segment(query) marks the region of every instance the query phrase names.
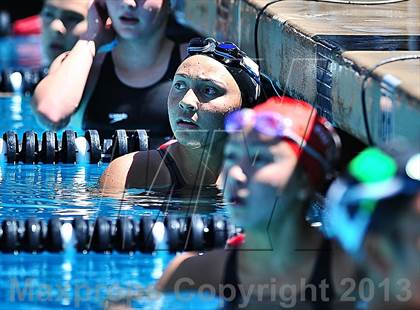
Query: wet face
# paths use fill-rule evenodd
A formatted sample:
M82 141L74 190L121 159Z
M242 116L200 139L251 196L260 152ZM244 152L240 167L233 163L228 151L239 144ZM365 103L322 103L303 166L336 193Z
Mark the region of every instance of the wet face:
M144 37L154 33L158 30L163 28L164 24L168 18L170 10L170 0L105 0L109 15L112 21L113 28L122 39L134 39Z
M41 13L42 21L42 42L44 51L49 61L51 61L63 52L71 50L81 34L85 32L87 28L86 18L88 9L88 0L47 0Z
M269 139L254 131L247 133L236 133L231 135L225 149L224 178L225 176L224 192L226 200L230 203L230 210L235 223L247 230L257 227L266 226L273 213L274 208L283 208L295 202L298 189L304 189L308 186L306 182L294 152L288 142Z
M232 76L224 66L217 61L209 57L200 55L196 55L188 58L181 64L176 73L174 78L168 99L168 109L170 124L176 138L181 144L193 147L197 147L218 141L221 138L225 137L225 134L216 132L219 130L223 131L225 114L238 109L241 107L241 94L238 86Z

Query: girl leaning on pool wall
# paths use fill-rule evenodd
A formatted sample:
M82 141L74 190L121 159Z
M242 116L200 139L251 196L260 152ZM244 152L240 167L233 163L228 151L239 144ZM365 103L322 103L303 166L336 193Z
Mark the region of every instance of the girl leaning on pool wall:
M366 304L364 309L375 310L389 309L398 310L412 310L420 308L420 272L419 268L420 256L420 154L419 150L405 148L401 142L397 147L400 151L391 150L387 153L377 148L368 148L362 152L351 161L346 172L333 182L327 194L325 220L326 231L329 237L339 241L341 245L359 265L365 276L355 288Z
M158 283L157 288L162 291L197 290L203 285L210 286L220 295L229 299L233 286L236 305L258 302L258 307L278 305L283 301L280 291L290 285L295 289L290 296L295 301L311 301L323 309L331 302L338 302L344 288L339 284L342 278L354 276L354 265L345 253L337 246L324 237L318 229L311 226L305 219L313 192L326 185L328 175L333 176L336 161L340 152L340 140L332 127L324 118L320 117L312 106L305 102L285 97L275 97L251 110L243 110L232 113L226 120L226 129L232 132L225 148L224 191L233 223L243 228L245 234L239 234L229 240L227 248L208 252L203 254L191 252L176 256ZM317 287L314 291L301 286L302 282ZM230 286L226 295L221 286ZM252 296L239 296L244 292L251 292Z
M187 51L189 56L182 63L177 70L173 80L167 103L170 124L176 140L171 141L154 150L132 153L112 161L100 179L100 186L106 192L122 192L127 188L153 188L166 187L180 188L186 186L205 186L217 183L222 167L224 145L227 135L224 130L224 119L226 114L244 107L249 107L255 105L260 93L260 78L258 66L242 51L235 44L228 42L221 43L211 38L203 39L196 38L190 41Z

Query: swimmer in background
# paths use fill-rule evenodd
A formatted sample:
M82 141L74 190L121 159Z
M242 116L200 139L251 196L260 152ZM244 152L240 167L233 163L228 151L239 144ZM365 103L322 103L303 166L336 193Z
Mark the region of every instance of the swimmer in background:
M33 97L32 104L40 120L48 126L57 129L62 128L67 125L74 128L97 129L102 138L110 138L115 129L147 129L152 137L165 137L171 134L166 107L166 102L171 84L171 79L184 56L185 46L168 38L166 34L167 26L171 11L171 2L167 0L148 0L144 1L126 0L91 0L88 15L88 28L71 51L61 55L54 61L47 76L38 84Z
M325 239L318 228L311 227L306 218L314 192L324 189L329 177L333 176L340 148L340 140L331 125L316 112L313 107L305 102L285 97L275 97L251 110L247 109L235 112L227 117L226 130L232 133L225 148L224 183L224 193L227 200L232 222L245 231L229 239L226 249L215 250L202 254L193 252L180 254L171 263L157 284L158 289L165 292L177 290L196 290L205 285L212 287L232 308L245 306L252 309L269 309L282 305L286 308L295 308L297 304L313 309L328 309L342 291L340 280L344 277L353 275L354 270L345 253ZM295 287L286 297L281 294L281 289ZM302 281L315 288L305 290ZM226 287L226 291L221 291L219 287Z
M167 188L171 186L176 188L212 185L217 183L221 171L223 158L223 149L227 135L224 130L224 121L225 115L242 107L252 106L258 98L260 91L260 83L258 66L238 48L232 43L226 42L220 43L211 38L191 40L187 50L189 55L177 69L167 101L167 111L175 139L154 150L132 153L121 157L111 162L101 178L100 185L104 192L122 192L127 188Z
M8 50L11 56L6 56L5 71L1 70L0 74L4 75L4 79L0 78L0 92L20 92L31 94L39 81L46 74L51 63L57 56L71 49L79 39L79 36L86 31L87 27L88 0L45 0L38 15L33 15L16 21L13 25L13 33L19 36L36 35L40 34L41 44L36 41L32 44L30 40L16 40L16 45ZM14 12L24 11L29 8L23 8L27 3L15 3ZM23 76L16 74L17 78L10 75L7 70L20 71L24 71ZM9 57L17 60L17 66L7 61Z
M65 52L71 50L79 39L80 35L84 33L87 29L87 17L89 1L87 0L46 0L41 11L42 31L41 35L43 52L48 63L49 64L60 55Z
M332 184L327 194L326 217L326 231L330 237L339 241L342 246L360 266L366 275L360 285L355 287L355 291L364 298L363 310L411 310L420 309L420 152L397 145L400 151L391 151L385 152L376 148L367 148L350 162L347 171Z

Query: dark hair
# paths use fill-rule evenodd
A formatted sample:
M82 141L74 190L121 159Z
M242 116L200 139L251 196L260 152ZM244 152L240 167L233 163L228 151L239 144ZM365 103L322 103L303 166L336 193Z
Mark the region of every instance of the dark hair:
M250 108L256 105L261 92L260 91L261 86L260 71L258 65L250 58L237 46L231 42L219 42L213 38L209 37L206 38L198 37L190 40L187 50L189 56L200 55L206 56L214 59L223 65L230 73L236 82L241 92L242 106L244 108ZM230 47L225 47L227 45Z

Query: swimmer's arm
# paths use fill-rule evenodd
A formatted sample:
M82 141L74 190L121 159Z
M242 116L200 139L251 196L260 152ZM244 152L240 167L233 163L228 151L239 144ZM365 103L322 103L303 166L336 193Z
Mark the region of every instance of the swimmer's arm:
M67 124L71 116L76 110L82 98L85 87L93 61L95 54L95 44L93 41L79 40L70 52L65 53L57 57L51 65L49 74L37 85L32 100L32 104L39 117L40 121L50 127L57 128L61 128Z
M112 161L101 176L99 182L99 187L102 192L107 193L117 193L124 192L125 188L126 188L127 176L129 172L132 165L134 154L127 154Z
M158 291L169 292L181 290L197 290L201 286L205 284L210 285L217 289L219 285L223 282L225 267L225 263L227 256L227 252L223 249L209 251L209 252L199 255L195 252L185 252L175 257L171 262L155 286Z
M171 181L170 176L162 162L160 155L154 150L150 151L134 152L118 158L112 161L102 175L99 182L99 186L103 193L108 194L123 192L126 188L145 188L169 185Z

